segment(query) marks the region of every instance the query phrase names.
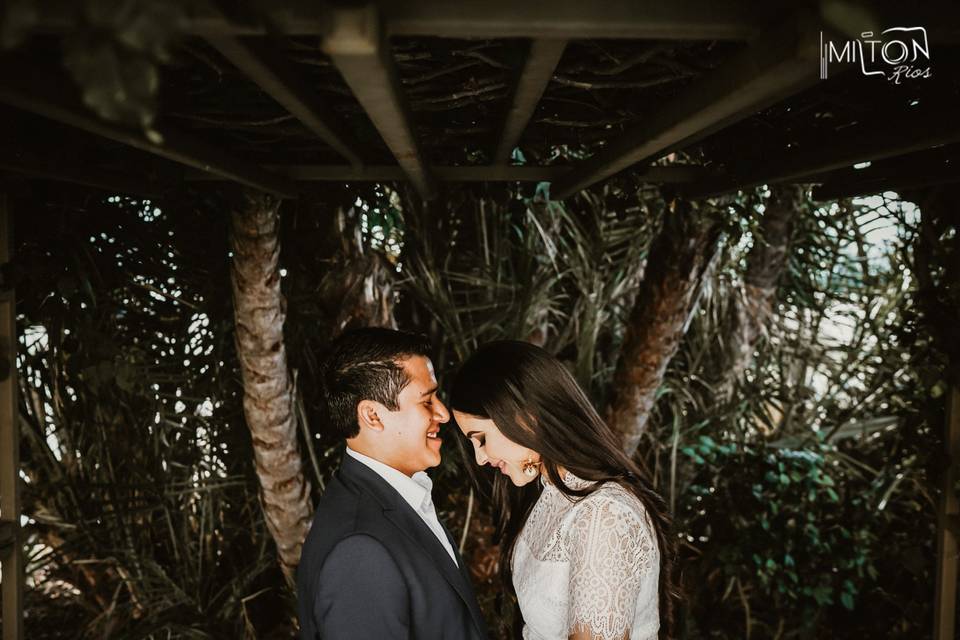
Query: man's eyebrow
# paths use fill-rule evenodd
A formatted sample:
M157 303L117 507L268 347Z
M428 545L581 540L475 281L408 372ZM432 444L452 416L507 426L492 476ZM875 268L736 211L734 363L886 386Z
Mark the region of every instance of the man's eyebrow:
M483 433L484 432L475 430L476 431L471 431L466 434L467 438L472 438L475 434L483 435Z
M439 386L435 385L421 393L421 397L423 397L431 394L437 391L438 387Z

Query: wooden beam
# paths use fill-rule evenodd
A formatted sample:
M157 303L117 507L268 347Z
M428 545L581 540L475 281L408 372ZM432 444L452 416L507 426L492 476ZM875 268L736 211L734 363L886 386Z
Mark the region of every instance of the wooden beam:
M339 9L332 12L333 25L331 32L323 41L323 48L331 57L345 80L407 176L424 199L432 199L436 192L435 182L426 165L412 127L410 114L401 89L389 45L382 31L379 14L373 4L355 9Z
M0 278L0 512L0 524L5 531L7 543L0 554L3 576L0 592L3 640L23 640L23 594L25 569L20 531L21 503L20 499L19 456L20 443L17 402L17 334L15 314L15 297L12 285ZM7 265L13 258L12 217L8 196L0 191L0 265Z
M549 2L518 2L514 0L406 0L381 3L388 35L472 38L520 38L694 40L746 41L754 37L775 17L791 5L787 2L750 3L733 0L608 0L600 6L579 0L553 0ZM315 0L278 0L239 19L226 18L215 2L187 2L183 33L198 36L253 36L279 34L294 36L324 36L330 31L330 19ZM853 38L876 24L882 26L907 23L926 26L933 45L960 42L960 8L942 0L926 0L922 3L884 2L845 0L824 0L819 5L824 18L843 27ZM76 32L78 9L75 0L45 0L35 28L40 33L62 34ZM868 11L850 11L864 5ZM876 17L865 24L861 17Z
M950 157L931 158L919 157L916 153L910 155L872 164L868 167L860 169L849 168L810 177L811 182L822 182L822 185L813 189L812 196L814 200L831 200L883 193L889 191L899 192L905 189L919 188L960 182L960 162ZM956 149L950 148L951 153L957 153Z
M769 16L777 10L777 2L761 7L732 0L690 0L671 2L652 0L607 0L599 5L579 0L552 0L548 2L519 2L515 0L461 0L454 2L439 0L405 0L404 2L384 3L383 11L391 35L415 36L428 35L458 38L507 38L526 37L572 39L627 38L665 40L745 40L753 36Z
M605 151L579 165L552 187L553 197L563 199L636 163L652 160L670 151L682 148L720 129L745 118L813 84L818 79L819 25L809 14L801 13L790 17L778 28L768 32L750 46L674 98L657 107L643 123L615 139Z
M844 136L832 136L819 140L807 140L802 150L791 153L783 149L774 149L763 155L764 160L748 167L731 169L726 175L691 184L683 189L685 197L698 198L726 193L759 185L783 182L802 182L816 175L868 161L875 161L933 148L945 144L960 142L960 124L948 111L938 113L914 114L909 120L900 119L895 127L891 127L889 121L878 122L874 127L859 127L854 130L848 129Z
M568 42L564 39L553 39L537 38L532 41L523 68L517 78L513 97L502 128L502 132L493 159L494 164L508 164L512 153L535 110L546 87L549 82Z
M379 2L389 35L464 38L503 38L526 37L562 38L629 38L666 40L747 40L782 6L776 2L760 7L735 0L680 0L668 3L655 0L607 0L602 7L578 0L553 0L549 2L518 2L514 0L404 0L404 2ZM210 36L246 36L280 33L288 35L326 35L330 28L330 17L312 0L279 0L240 19L226 18L214 2L188 2L184 31L189 35ZM77 25L76 3L68 0L46 0L39 19L39 30L49 33L66 33L74 31Z
M439 180L449 182L550 182L569 171L567 166L546 167L497 165L493 166L432 166L429 171ZM357 169L344 165L269 165L265 167L296 182L330 181L341 182L390 181L403 180L407 174L397 165L372 165ZM663 167L649 167L645 171L636 173L638 180L650 184L680 184L701 179L704 174L702 167L694 165L676 165ZM192 181L223 180L215 175L198 171L187 174L186 179Z
M956 620L956 606L958 571L958 540L956 532L951 529L949 522L960 514L960 504L955 487L960 461L960 389L954 385L948 398L946 432L944 442L950 464L941 482L941 494L938 507L937 542L937 558L935 604L934 640L953 640Z
M0 70L0 102L132 147L190 167L214 173L224 178L286 198L296 198L295 185L281 176L273 175L257 166L237 159L189 135L168 127L157 127L161 139L149 140L143 132L104 121L63 92L74 83L55 71L31 70L6 66Z
M211 36L206 40L266 93L322 140L341 155L354 167L361 167L363 162L351 146L336 132L336 119L320 102L303 79L298 76L289 61L285 61L274 51L264 44L245 38L226 36Z
M878 33L893 26L921 26L925 28L935 52L937 45L960 42L960 5L942 0L927 0L915 3L907 3L897 0L820 0L819 5L820 14L824 21L850 39L859 39L864 32ZM932 54L936 65L936 53Z
M97 189L116 194L155 198L160 196L161 192L170 187L173 183L161 184L149 176L139 175L121 174L92 167L60 164L57 158L49 156L42 158L36 154L27 152L21 149L0 148L0 170L18 174L27 177L76 184Z

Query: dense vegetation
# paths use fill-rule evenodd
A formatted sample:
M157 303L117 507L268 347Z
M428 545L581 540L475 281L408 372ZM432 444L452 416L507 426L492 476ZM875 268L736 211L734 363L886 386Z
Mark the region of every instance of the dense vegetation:
M637 453L675 512L685 590L684 630L686 638L915 637L927 635L932 618L936 486L950 362L941 312L955 299L956 228L892 194L860 201L814 202L800 192L769 318L739 376L729 376L738 305L750 300L750 250L767 242L761 224L772 193L760 190L699 206L694 213L721 231L716 251L702 275L698 304L664 378ZM18 307L24 496L29 538L27 637L286 638L294 634L295 611L260 509L250 436L244 422L229 281L229 217L222 198L209 194L158 203L66 191L16 194ZM478 342L504 336L537 341L566 361L600 408L608 404L617 358L642 279L658 266L646 263L658 231L673 224L675 202L656 190L613 183L561 205L532 187L451 188L427 208L386 186L329 189L281 208L281 271L287 304L286 347L296 385L304 464L316 496L338 463L339 444L324 431L324 409L317 390L317 359L332 336L350 324L391 323L430 335L442 380ZM456 538L462 534L489 621L499 603L488 509L471 493L455 449L450 449L436 474L438 507Z

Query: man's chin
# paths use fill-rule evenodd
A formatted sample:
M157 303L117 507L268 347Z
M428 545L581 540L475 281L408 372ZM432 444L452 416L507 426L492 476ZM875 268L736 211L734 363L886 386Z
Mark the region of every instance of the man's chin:
M418 472L425 471L429 469L434 468L440 465L442 460L439 452L427 451L418 457L414 454L409 456L408 460L416 460L419 462L415 465L410 465L410 467L416 467L409 471L408 475Z
M422 459L427 463L429 468L439 466L442 460L441 447L441 440L428 440Z

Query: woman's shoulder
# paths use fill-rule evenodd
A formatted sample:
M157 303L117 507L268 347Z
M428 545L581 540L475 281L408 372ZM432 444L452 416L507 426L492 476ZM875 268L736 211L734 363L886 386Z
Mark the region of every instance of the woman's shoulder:
M624 570L641 573L659 562L659 546L654 528L640 499L629 490L615 483L606 483L576 503L565 520L560 543L564 553L576 566L592 566L597 563L607 566L623 565Z
M603 483L590 493L576 502L571 509L567 519L570 526L583 527L599 526L639 533L650 529L650 523L646 508L638 497L631 491L616 482L609 481Z

